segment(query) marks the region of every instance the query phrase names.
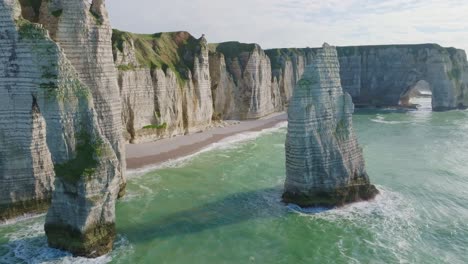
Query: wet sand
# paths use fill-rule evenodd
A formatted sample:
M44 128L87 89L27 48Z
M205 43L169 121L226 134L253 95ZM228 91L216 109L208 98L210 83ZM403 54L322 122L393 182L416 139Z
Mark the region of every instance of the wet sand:
M214 143L218 142L223 139L243 132L258 131L273 127L279 123L287 121L287 115L284 113L278 113L262 119L245 121L241 121L240 123L224 127L211 129L201 132L193 134L160 140L153 142L137 144L131 144L127 145L126 157L127 161L127 169L131 170L140 169L150 166L154 166L168 161L191 155Z

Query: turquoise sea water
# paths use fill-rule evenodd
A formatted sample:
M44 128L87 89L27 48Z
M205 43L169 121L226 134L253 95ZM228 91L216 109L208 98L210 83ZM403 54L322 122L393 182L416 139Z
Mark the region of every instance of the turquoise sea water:
M42 228L44 216L0 227L0 263L72 263L198 263L202 264L235 263L468 263L468 111L434 113L425 108L418 111L403 112L387 111L358 111L354 117L354 126L364 150L369 176L382 192L374 202L354 204L337 210L302 210L292 205L286 206L279 201L285 176L284 153L285 127L257 134L251 133L236 136L192 158L140 175L132 175L129 181L128 194L117 206L117 225L119 236L114 253L95 260L73 258L59 251L48 249Z

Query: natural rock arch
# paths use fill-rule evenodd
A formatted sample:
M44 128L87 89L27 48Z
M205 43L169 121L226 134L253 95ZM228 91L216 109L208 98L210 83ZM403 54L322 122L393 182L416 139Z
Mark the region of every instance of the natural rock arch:
M431 97L431 102L432 100L432 88L430 84L426 81L424 80L419 80L421 81L417 81L414 85L410 86L401 94L399 102L399 105L406 107L412 107L411 99L415 97Z
M397 106L402 96L420 81L424 80L430 85L433 96L432 108L436 111L449 110L459 108L466 108L468 104L468 93L467 89L468 77L468 63L464 51L451 48L444 48L435 44L425 44L423 45L400 45L378 46L344 47L338 48L340 63L340 73L344 90L351 94L356 105L373 106Z

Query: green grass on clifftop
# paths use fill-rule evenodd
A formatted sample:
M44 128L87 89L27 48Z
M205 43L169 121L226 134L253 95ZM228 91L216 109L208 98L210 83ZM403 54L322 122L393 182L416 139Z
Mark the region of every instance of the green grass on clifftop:
M444 53L447 49L437 44L428 43L426 44L404 44L382 45L375 45L353 46L337 46L338 56L352 56L362 54L370 50L380 49L399 48L407 49L411 50L415 55L420 51L426 49L434 49L439 50Z
M125 42L130 43L133 41L135 49L135 54L140 67L147 67L153 69L157 68L166 71L170 69L175 73L179 82L183 84L188 80L188 72L194 70L194 57L200 52L202 43L187 32L176 32L149 34L137 34L121 31L114 29L112 39L114 51L118 51L123 52ZM117 66L122 70L128 70L130 66Z
M280 49L273 49L265 50L266 55L269 57L272 65L272 69L275 70L282 69L285 60L290 60L294 56L299 57L297 56L302 56L307 57L307 54L313 51L315 49L309 48L284 48Z
M255 50L256 44L248 44L232 41L234 42L227 42L215 44L211 44L210 43L209 48L211 52L217 52L221 53L227 58L233 58L237 57L242 53L247 52L251 52Z

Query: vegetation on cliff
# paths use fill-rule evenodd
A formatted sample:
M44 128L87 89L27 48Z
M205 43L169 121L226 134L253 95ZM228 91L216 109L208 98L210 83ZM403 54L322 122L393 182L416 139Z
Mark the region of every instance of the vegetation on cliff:
M273 71L282 69L285 60L286 61L291 60L291 58L296 57L296 58L300 56L306 57L310 52L314 50L315 49L309 48L302 48L304 49L296 48L284 48L280 49L273 49L265 50L265 52L270 59Z
M214 53L215 52L221 53L227 58L233 58L238 57L241 53L254 51L257 46L257 44L249 44L232 41L233 42L228 42L213 44L209 44L209 48L210 52Z
M189 78L189 71L193 71L194 67L194 59L196 54L200 52L202 43L187 32L177 32L146 34L138 34L121 31L114 29L112 39L114 51L124 52L124 42L134 48L135 55L139 65L117 65L118 69L123 71L132 70L139 67L155 69L161 69L166 72L169 68L174 72L179 82L183 85Z

